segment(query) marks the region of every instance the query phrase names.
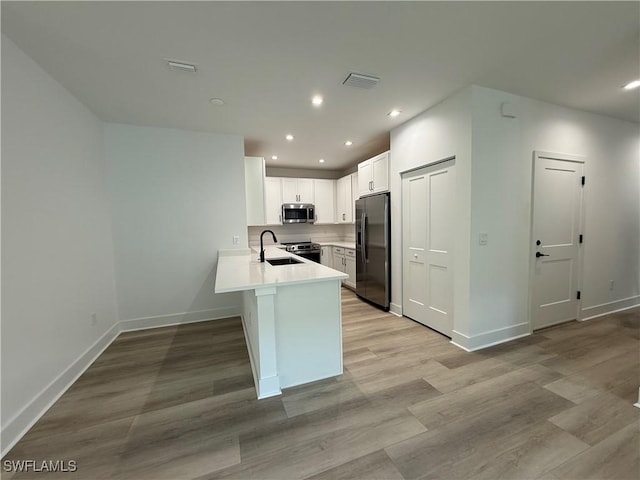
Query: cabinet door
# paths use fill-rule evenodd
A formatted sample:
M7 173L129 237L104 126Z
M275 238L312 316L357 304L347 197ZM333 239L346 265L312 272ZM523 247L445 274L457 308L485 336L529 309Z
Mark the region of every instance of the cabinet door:
M370 160L363 162L358 165L358 191L360 196L368 195L372 193L372 189L373 173L372 164Z
M389 191L389 159L388 152L385 153L373 158L371 161L372 165L373 193L384 192Z
M334 190L335 186L335 180L323 180L317 179L313 180L314 198L313 202L315 206L316 223L329 223L333 224L335 221L335 206L334 204L335 194Z
M297 179L298 203L314 203L314 179Z
M281 207L283 202L282 197L281 179L276 177L265 177L265 224L270 225L282 224L281 213Z
M345 280L345 283L352 288L356 288L356 271L355 250L345 250L345 271L349 276L349 278Z
M333 264L332 268L339 271L344 272L346 268L345 263L345 258L344 254L339 254L334 251L333 256Z
M349 218L348 213L350 200L350 194L347 198L347 185L350 187L351 183L350 175L346 177L343 177L337 180L336 187L336 213L337 217L336 219L337 223L349 223ZM350 188L349 189L349 195L350 193Z
M322 246L321 249L321 264L331 268L333 268L332 247L330 246Z
M351 188L352 198L350 203L351 213L351 223L355 223L356 216L355 215L355 202L359 199L358 184L358 177L359 179L358 173L352 173L351 176L351 184L352 190Z
M281 178L282 186L282 203L301 203L298 199L298 179L294 178Z

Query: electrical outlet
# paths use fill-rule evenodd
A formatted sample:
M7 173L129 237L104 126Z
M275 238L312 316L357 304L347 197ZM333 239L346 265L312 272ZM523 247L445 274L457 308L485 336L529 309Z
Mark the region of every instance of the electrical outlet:
M609 285L609 290L612 291L614 290L614 280L610 280Z
M91 316L91 325L93 326L97 325L97 315L96 313L92 313Z
M233 245L239 245L239 236L235 235L237 236L233 236Z

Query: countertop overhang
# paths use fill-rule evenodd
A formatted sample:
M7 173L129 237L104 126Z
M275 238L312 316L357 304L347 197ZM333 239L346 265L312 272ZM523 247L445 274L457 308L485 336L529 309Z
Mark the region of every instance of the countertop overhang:
M259 254L256 249L232 249L219 251L214 293L223 293L250 290L259 288L318 282L318 281L339 280L348 278L347 274L284 251L274 246L265 247L265 259L293 257L302 262L298 264L273 266L266 262L262 263L258 260Z

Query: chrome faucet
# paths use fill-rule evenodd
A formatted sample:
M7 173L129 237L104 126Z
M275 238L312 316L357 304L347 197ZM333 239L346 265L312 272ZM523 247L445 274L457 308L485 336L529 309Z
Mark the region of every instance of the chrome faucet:
M263 245L263 235L268 232L271 233L274 242L277 242L277 238L272 230L263 230L260 235L260 262L263 263L265 262L265 253Z

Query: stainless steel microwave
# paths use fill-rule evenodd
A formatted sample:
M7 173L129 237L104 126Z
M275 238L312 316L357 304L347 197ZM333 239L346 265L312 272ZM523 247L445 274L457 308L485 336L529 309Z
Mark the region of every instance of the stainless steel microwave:
M315 209L313 204L282 204L282 224L303 223L314 223L315 219Z

